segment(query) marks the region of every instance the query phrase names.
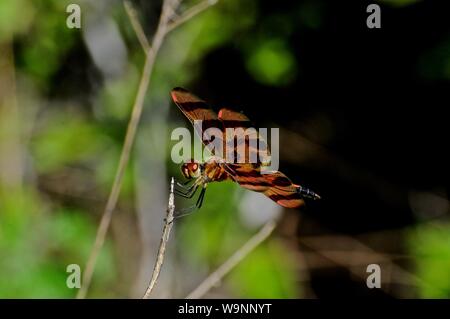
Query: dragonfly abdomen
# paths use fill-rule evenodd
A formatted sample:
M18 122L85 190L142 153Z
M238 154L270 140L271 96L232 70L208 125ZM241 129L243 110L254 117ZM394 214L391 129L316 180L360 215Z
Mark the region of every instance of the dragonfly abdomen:
M320 199L321 197L313 191L305 187L299 186L298 184L297 189L297 193L301 195L303 198L307 198L315 200Z

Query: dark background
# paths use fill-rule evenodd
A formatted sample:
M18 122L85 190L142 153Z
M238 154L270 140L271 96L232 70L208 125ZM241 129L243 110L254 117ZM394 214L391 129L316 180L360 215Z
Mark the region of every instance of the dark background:
M449 37L448 6L445 2L423 1L400 9L382 5L382 29L367 29L365 22L366 16L364 3L325 1L314 1L322 13L322 23L319 31L297 24L290 14L302 1L261 1L258 25L263 25L265 15L277 13L294 20L292 33L288 38L302 73L288 86L280 88L265 87L257 83L244 72L243 61L238 48L231 44L209 53L205 58L200 79L191 85L193 91L219 105L245 105L246 113L257 123L273 121L300 134L305 133L300 124L303 118L320 113L331 120L334 133L324 147L350 165L367 172L376 180L389 184L386 188L356 180L337 169L321 170L315 162L307 165L315 166L315 171L308 170L296 172L294 168L281 164L294 180L306 180L323 195L324 199L320 204L309 209L307 213L333 230L352 233L403 226L413 223L415 219L408 205L408 192L415 190L448 192L448 155L445 151L448 139L447 110L449 103L449 79L438 75L426 77L427 72L432 72L433 65L420 66L421 58L426 56ZM259 26L236 35L243 38L266 32L276 33L276 29L265 30ZM429 56L430 64L439 64L438 57ZM448 56L448 50L440 53ZM307 136L314 142L314 136Z
M400 228L417 223L417 218L411 210L409 198L412 191L448 193L448 108L450 104L449 77L442 74L442 59L449 61L450 52L448 44L450 32L448 15L450 7L445 1L422 1L400 8L381 4L381 29L369 29L366 25L366 6L372 2L310 1L260 1L258 21L255 26L236 35L237 41L242 41L257 34L278 34L277 25L265 29L265 20L275 14L283 15L292 29L287 39L298 63L299 73L289 85L275 88L257 83L246 73L240 48L232 43L215 50L205 57L200 78L191 85L191 89L219 106L234 105L245 105L246 113L257 123L273 122L299 134L305 134L311 142L321 144L333 158L312 158L298 165L284 161L282 150L280 168L294 180L302 181L321 195L324 200L308 205L304 212L305 218L299 227L298 234L324 232L323 228L339 233L354 234ZM355 296L369 293L365 285L352 282L347 271L342 269L312 272L312 285L317 297ZM324 144L320 140L320 127L309 134L302 125L304 119L318 114L330 120L333 134ZM306 4L315 5L321 16L320 28L307 28L293 13ZM401 251L402 242L391 242L392 246ZM318 230L308 223L321 225Z

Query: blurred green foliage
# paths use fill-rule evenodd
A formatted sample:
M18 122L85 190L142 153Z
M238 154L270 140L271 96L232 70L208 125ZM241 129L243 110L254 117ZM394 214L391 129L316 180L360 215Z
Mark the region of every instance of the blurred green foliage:
M247 59L246 64L248 70L255 80L266 85L276 86L289 84L294 77L297 69L295 59L291 52L287 46L285 41L278 39L267 39L258 45L253 46L253 48Z
M31 24L35 17L35 7L26 0L19 0L17 1L4 1L0 2L0 41L9 40L13 36L17 34L21 34L26 32Z
M420 280L418 283L420 288L419 290L421 297L428 298L450 298L450 224L426 224L417 227L410 232L408 240L410 250L416 262L417 275Z
M66 283L67 276L66 267L70 264L84 264L95 236L95 224L82 212L69 210L64 208L50 207L32 190L25 190L17 193L8 192L7 196L2 194L0 204L1 213L0 218L0 268L6 279L0 282L0 296L4 298L20 297L37 298L51 298L74 297L74 291L67 288ZM111 281L115 275L115 270L111 247L107 245L100 256L98 266L100 270L96 278L96 284L104 285Z
M52 118L48 120L43 130L36 135L33 145L36 164L37 169L41 172L44 173L62 169L66 166L71 164L89 160L89 158L95 156L95 153L105 145L105 139L102 140L102 134L98 127L81 118L76 118L76 116L68 116L64 114L52 114Z
M187 252L186 258L194 268L203 267L207 264L209 269L215 269L225 260L226 256L230 256L249 239L251 232L239 223L239 211L236 204L245 191L230 182L211 184L208 189L201 213L196 213L182 223L179 236L182 252ZM295 279L294 261L290 259L282 244L275 242L269 245L264 244L257 249L233 271L229 278L225 278L225 283L235 296L246 298L295 298L299 296L298 285ZM180 201L182 206L184 201Z
M103 83L88 100L87 106L71 95L54 98L49 92L58 87L54 77L67 67L64 63L68 55L85 50L81 31L65 28L67 1L42 0L38 1L1 1L0 6L0 41L10 45L14 39L15 72L32 90L20 87L18 91L33 116L22 117L28 121L23 126L32 128L30 137L24 143L28 157L30 175L23 176L25 186L0 185L0 271L9 278L0 282L0 297L71 298L77 292L66 287L67 265L74 264L84 265L93 243L98 220L92 213L100 211L99 206L82 197L87 194L102 206L112 184L131 107L134 100L143 61L143 55L120 2L110 11L133 47L129 48L130 61L123 76ZM257 14L257 7L254 1L241 2L235 0L222 2L174 32L167 40L155 69L151 91L154 96L168 97L168 93L173 84L182 85L195 78L202 57L217 46L232 40L235 35L251 26ZM189 253L184 257L192 266L201 265L212 269L221 263L249 238L255 230L246 229L239 221L238 206L241 190L231 183L210 186L202 211L181 222L178 249ZM260 247L225 282L234 296L251 297L299 297L293 268L285 265L288 255L281 244L274 242ZM296 63L282 39L274 39L268 42L262 41L248 52L248 68L257 80L268 84L287 83L293 75ZM90 297L114 297L127 295L128 291L121 290L119 265L127 264L114 251L115 242L108 238L97 265ZM134 164L130 163L126 173L120 201L128 207L132 207L136 177L133 171ZM79 187L82 191L78 201L66 196ZM48 190L47 181L56 180L56 188ZM89 9L89 2L82 1L82 10ZM178 166L175 172L168 172L180 176ZM184 121L180 112L179 122ZM86 173L78 176L78 170ZM191 5L186 2L183 9ZM181 205L192 205L189 201ZM73 88L67 92L77 92Z

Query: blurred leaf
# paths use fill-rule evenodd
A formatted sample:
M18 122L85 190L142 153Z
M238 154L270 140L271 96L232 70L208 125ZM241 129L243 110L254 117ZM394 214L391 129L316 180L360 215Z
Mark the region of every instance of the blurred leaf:
M173 83L170 87L179 86L195 78L201 66L200 60L207 54L216 48L228 41L237 41L236 35L246 30L254 23L258 8L253 0L242 1L236 0L229 0L225 1L221 1L173 31L162 48L160 56L160 62L155 65L155 74L158 78L163 77L168 83ZM155 81L155 91L164 88L162 80ZM184 3L184 10L190 7L188 3Z
M23 235L32 224L32 218L40 213L42 202L34 191L21 191L23 190L14 191L8 190L6 193L3 189L0 193L0 251L4 252L7 248L13 250L19 239L24 239Z
M253 1L247 1L230 0L226 1L220 1L215 5L191 21L187 22L181 29L180 34L194 36L195 46L192 46L189 51L189 57L196 60L205 52L231 39L236 32L247 28L254 23L257 12L257 7Z
M282 86L290 83L295 78L297 66L295 58L284 41L280 39L271 39L262 41L254 46L249 53L246 62L246 67L255 80L259 82L267 85Z
M235 295L242 298L298 298L298 287L295 275L295 271L292 266L295 262L289 255L282 243L272 242L269 244L262 244L242 261L231 274L229 280L230 285Z
M107 149L102 152L102 156L97 160L95 172L95 178L104 193L107 194L111 189L115 176L119 162L120 158L120 153L121 149L116 145L114 145ZM133 172L134 166L131 160L125 171L124 178L123 176L122 186L120 194L120 198L125 198L131 196L133 189L134 185Z
M415 258L417 271L417 275L421 280L419 284L421 296L425 298L450 298L450 224L442 224L438 225L425 225L419 226L411 232L408 239L409 245L409 249Z
M79 212L64 210L56 210L52 213L46 211L44 202L39 199L33 191L11 192L6 196L2 192L0 199L0 207L2 214L0 214L0 269L9 280L0 280L0 297L54 298L73 297L76 291L66 286L67 275L66 270L67 265L73 263L78 264L82 267L87 259L95 234L95 225ZM97 267L101 270L96 273L96 282L101 283L103 287L115 277L115 270L110 247L108 243L101 253Z
M29 75L33 76L36 83L45 88L50 77L57 71L64 59L62 58L73 44L79 33L79 29L69 29L66 25L67 14L63 5L70 1L45 1L35 1L36 11L36 16L40 18L35 20L32 27L33 32L23 38L25 44L18 57L18 61ZM23 16L15 21L26 20Z
M33 22L35 14L35 9L34 5L32 1L22 0L16 0L14 1L0 1L0 42L13 38L17 34L26 32L31 23Z
M52 262L60 265L59 272L64 271L64 284L67 277L66 268L68 264L78 264L82 269L87 260L95 238L96 228L96 224L91 221L81 212L68 210L64 209L56 213L51 219L47 219L46 231L48 242L48 248L54 256L58 256L58 260ZM111 245L107 242L101 252L96 266L97 270L95 278L95 282L102 285L106 284L115 278L115 269ZM71 294L76 293L72 291Z
M119 120L128 120L130 114L130 110L135 98L136 92L138 85L139 75L135 68L129 68L125 76L118 79L107 82L100 94L101 105L99 106L100 112Z
M47 122L46 127L39 132L33 142L33 147L35 158L35 163L39 172L45 173L59 169L66 165L72 164L93 158L97 158L97 154L110 144L109 139L93 124L91 124L76 115L64 114L54 114Z
M180 231L181 242L184 248L181 250L189 252L188 258L194 263L205 264L216 263L218 258L223 258L224 251L223 242L231 240L239 240L239 234L246 235L237 225L238 221L236 214L236 204L234 198L237 185L228 182L210 184L207 190L202 208L197 212L185 220ZM177 207L189 207L195 203L196 197L191 200L181 200Z
M208 265L210 269L215 269L228 258L254 234L255 230L249 231L243 228L237 214L237 201L244 190L235 184L230 182L214 183L209 186L202 209L197 213L186 218L180 228L180 251L184 254L186 259L196 267ZM235 296L250 298L293 298L298 297L297 284L295 277L295 271L291 265L295 264L281 244L274 242L269 245L264 244L246 257L245 261L232 271L228 280ZM183 201L178 207L190 206Z

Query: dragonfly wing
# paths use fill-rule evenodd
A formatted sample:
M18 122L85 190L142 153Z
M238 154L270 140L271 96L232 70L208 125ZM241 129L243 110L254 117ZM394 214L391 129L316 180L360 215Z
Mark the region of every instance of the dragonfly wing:
M268 164L270 159L270 155L267 143L258 132L247 130L251 128L251 122L244 114L228 109L221 109L218 116L211 109L206 102L184 89L180 88L176 88L172 90L171 94L174 101L183 113L194 125L194 129L199 136L206 147L211 150L210 146L213 138L207 134L204 134L208 128L217 128L220 132L220 136L214 135L214 140L219 137L224 148L226 144L226 128L238 128L242 129L240 134L246 134L243 138L236 137L241 146L245 142L245 155L244 162L236 164L235 160L238 152L235 150L234 141L235 137L233 137L233 161L223 161L220 164L232 179L243 187L254 191L261 192L283 207L296 208L301 206L305 203L300 194L300 187L292 183L289 178L282 173L277 171L261 174L261 167ZM252 155L259 153L255 162L250 162L249 159L253 159ZM197 120L201 120L202 124L200 126L195 125ZM253 140L257 142L256 147L249 142ZM226 159L226 153L222 152L220 156ZM216 156L214 147L211 152ZM232 132L236 135L236 131Z
M193 124L195 120L210 121L215 124L219 123L218 122L217 114L213 111L205 101L199 98L193 94L186 90L180 87L172 89L171 94L172 98L177 105L186 117L192 122Z
M218 116L218 118L222 121L225 127L232 127L230 128L241 127L246 128L251 127L251 123L247 116L240 112L235 111L227 108L223 108L219 111Z
M204 100L203 100L186 90L180 87L172 89L171 94L172 98L175 103L183 113L190 121L194 125L194 129L202 141L204 145L214 153L214 151L211 147L210 143L216 138L223 139L222 134L223 126L222 122L218 119L217 115ZM203 133L210 128L217 128L221 132L220 136L211 137L210 135ZM196 125L194 121L202 121L200 126Z
M268 165L270 161L270 153L268 145L266 141L257 130L253 128L251 122L247 116L240 112L232 110L223 107L218 113L218 117L222 122L225 129L230 128L234 129L233 134L235 136L230 136L225 130L225 142L228 143L225 150L233 151L232 156L228 158L228 161L234 163L264 163Z
M297 208L304 205L304 201L300 193L297 185L293 184L291 180L285 175L279 171L275 171L268 174L260 174L260 167L250 164L233 164L225 163L225 169L232 179L243 187L247 189L263 193L281 206L289 208Z
M284 207L291 208L297 208L304 205L305 203L300 193L297 185L293 184L291 180L281 172L277 171L269 174L262 174L262 176L265 176L268 183L270 183L272 186L267 189L264 194L274 201L280 205Z
M241 186L247 189L259 192L263 192L267 190L271 185L268 181L264 174L261 174L257 165L245 163L246 164L241 164L223 163L225 170L229 175L233 181L237 182Z
M284 190L277 187L272 187L263 193L278 204L284 207L289 208L298 208L304 205L305 203L303 199L301 197L297 192L298 191Z

